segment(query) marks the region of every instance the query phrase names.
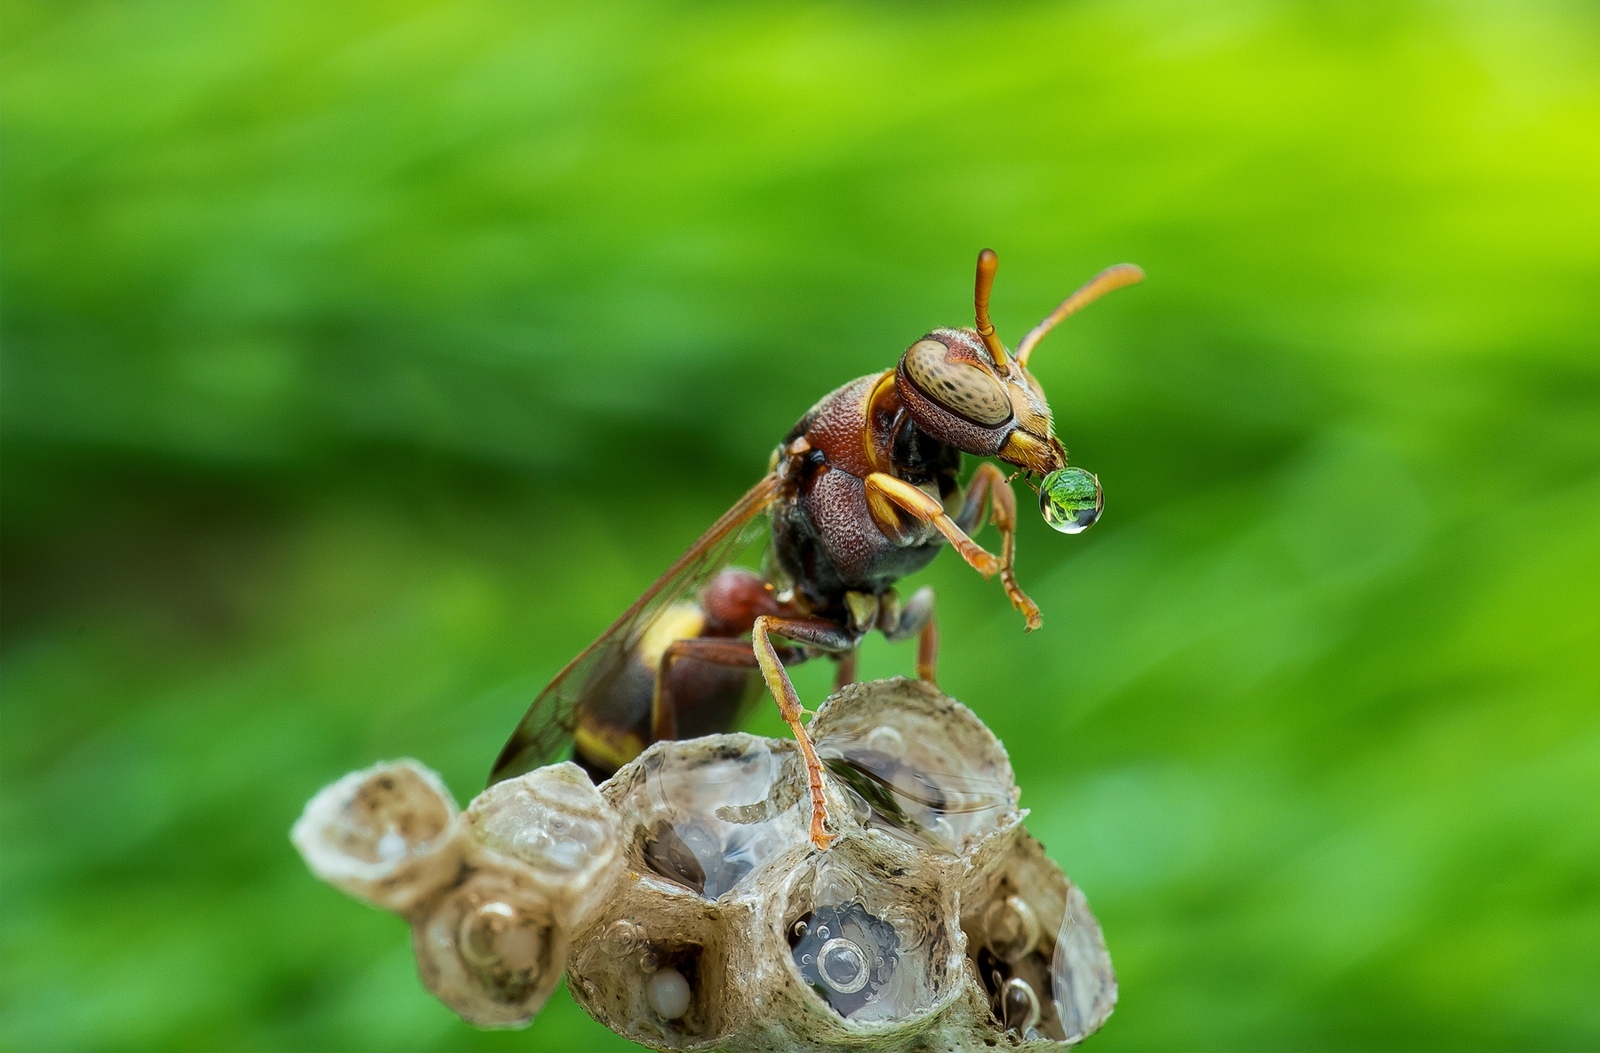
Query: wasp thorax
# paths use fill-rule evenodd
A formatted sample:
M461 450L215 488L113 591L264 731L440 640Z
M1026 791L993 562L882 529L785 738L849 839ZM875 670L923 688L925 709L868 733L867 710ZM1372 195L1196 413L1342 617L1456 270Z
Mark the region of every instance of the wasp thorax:
M419 972L427 988L464 1019L484 1027L521 1026L541 1007L565 968L573 998L613 1032L654 1049L794 1050L1013 1047L1028 1041L1075 1042L1102 1025L1117 991L1101 935L1083 897L1027 833L1006 751L971 711L924 682L897 679L851 686L824 703L811 728L829 764L825 784L837 840L823 853L810 844L805 771L793 742L735 734L656 744L596 790L573 765L555 765L491 787L458 819L436 777L415 764L380 766L324 790L295 831L342 829L338 815L349 815L356 857L384 857L377 847L392 827L407 847L399 857L435 861L407 899ZM373 805L390 797L356 792L388 774L371 789L417 795L417 810ZM365 896L370 885L343 885Z

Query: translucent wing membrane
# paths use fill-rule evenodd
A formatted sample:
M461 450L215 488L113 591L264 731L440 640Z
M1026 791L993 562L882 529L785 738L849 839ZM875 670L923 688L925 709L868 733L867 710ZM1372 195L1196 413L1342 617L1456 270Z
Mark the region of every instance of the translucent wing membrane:
M691 599L707 581L750 544L766 526L765 514L777 490L777 476L769 473L720 518L597 639L565 666L535 699L499 755L489 778L491 784L559 759L571 743L578 719L588 701L601 695L623 671L631 651L651 625L673 604Z
M995 827L1015 811L1014 782L1004 760L974 758L971 749L962 749L960 714L943 712L916 714L879 706L876 724L861 723L853 727L825 726L816 735L816 748L826 767L871 813L867 824L914 843L959 855L971 838Z

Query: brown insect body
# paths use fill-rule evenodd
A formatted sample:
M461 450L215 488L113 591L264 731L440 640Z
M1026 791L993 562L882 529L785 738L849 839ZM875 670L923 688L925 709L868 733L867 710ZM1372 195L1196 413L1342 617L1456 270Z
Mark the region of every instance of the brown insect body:
M694 737L733 730L759 682L747 638L757 616L780 610L767 581L755 572L741 567L725 567L712 577L697 601L679 603L660 618L628 651L612 676L592 679L573 730L574 758L598 784L655 740ZM740 641L751 659L730 664L681 657L664 663L666 649L684 640Z
M820 765L799 720L803 709L782 667L825 654L839 660L841 683L853 678L855 648L874 629L893 640L919 636L917 674L932 680L937 647L932 590L925 588L902 604L894 582L926 566L948 542L985 577L1000 573L1006 592L1033 630L1040 614L1013 578L1015 502L1006 477L991 463L982 464L964 489L959 480L963 453L993 457L1031 475L1057 472L1067 464L1041 387L1026 369L1027 356L1044 332L1082 303L1143 275L1127 264L1105 271L1026 337L1015 355L1007 354L987 320L987 298L997 261L987 249L979 258L976 329L937 329L910 346L894 369L859 378L831 392L804 414L777 449L769 473L593 645L571 663L538 697L497 760L491 782L548 761L570 740L575 758L598 779L609 775L654 741L730 730L761 680L772 690L812 769L813 840L826 847ZM740 549L745 529L767 513L771 538L765 574L723 564ZM1003 540L998 559L969 539L992 516Z
M786 481L772 508L774 558L811 614L845 616L846 594L852 591L879 598L897 580L927 566L943 544L943 537L930 525L916 521L897 525L896 537L890 537L874 522L866 495L865 479L874 472L886 471L944 501L959 490L960 453L917 430L904 409L893 371L860 378L829 394L797 422L778 453L786 462Z

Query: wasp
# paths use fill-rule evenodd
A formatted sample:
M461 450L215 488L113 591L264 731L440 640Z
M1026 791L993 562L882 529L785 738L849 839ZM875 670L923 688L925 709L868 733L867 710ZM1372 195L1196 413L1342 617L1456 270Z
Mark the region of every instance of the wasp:
M491 784L554 760L571 745L574 758L599 782L655 742L731 730L762 684L773 695L806 763L812 809L810 836L819 851L829 847L821 762L802 721L805 709L784 667L825 655L837 660L839 686L854 679L857 646L875 629L892 642L917 638L916 675L933 681L938 647L933 590L926 586L902 602L894 582L926 566L947 544L986 579L996 575L1030 632L1041 625L1040 610L1018 585L1014 573L1016 502L1010 483L1018 474L1037 478L1041 515L1057 530L1074 534L1095 523L1104 506L1098 477L1068 464L1042 387L1027 366L1041 339L1059 322L1109 291L1143 280L1143 272L1131 263L1109 267L1075 291L1008 353L989 318L989 300L999 258L987 248L977 257L974 328L936 328L910 345L893 368L854 380L829 393L801 417L772 454L768 472L594 642L570 662L534 700L492 767ZM771 528L761 572L729 564L765 527ZM1001 535L998 557L971 539L988 518ZM980 464L964 487L959 480L964 455L993 458L1014 469L1009 477L993 461Z

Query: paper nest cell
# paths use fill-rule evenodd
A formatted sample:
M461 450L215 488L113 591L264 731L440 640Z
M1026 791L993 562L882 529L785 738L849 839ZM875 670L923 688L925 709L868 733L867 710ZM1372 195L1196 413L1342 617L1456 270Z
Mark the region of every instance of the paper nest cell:
M422 983L455 1012L480 1027L518 1027L531 1022L565 971L573 997L603 1026L653 1049L779 1050L1057 1048L1080 1041L1103 1025L1116 1001L1116 983L1103 937L1084 897L1027 832L1011 767L1002 745L971 711L922 681L895 679L848 686L825 703L809 728L829 773L825 783L836 840L826 853L811 846L805 773L794 742L735 733L655 744L597 789L573 763L552 765L488 788L461 814L438 776L414 761L397 761L348 775L313 797L291 835L314 874L346 892L409 919Z

